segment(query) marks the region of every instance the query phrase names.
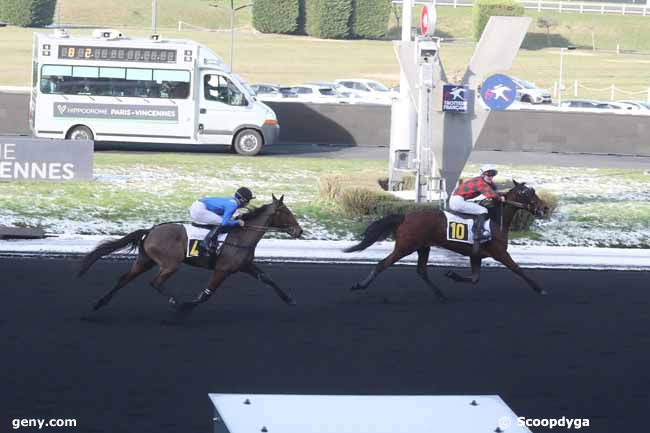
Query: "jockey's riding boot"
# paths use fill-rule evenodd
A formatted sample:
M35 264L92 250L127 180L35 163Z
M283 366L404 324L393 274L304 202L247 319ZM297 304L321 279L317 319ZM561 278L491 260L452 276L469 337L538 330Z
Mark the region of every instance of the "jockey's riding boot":
M216 225L218 226L213 227L206 236L204 240L204 244L207 250L214 254L216 251L218 245L217 240L218 235L220 227L220 225Z
M474 234L474 242L473 246L472 255L478 255L480 248L480 241L485 239L483 226L484 226L486 220L488 215L485 213L483 213L478 215L474 225L473 236Z

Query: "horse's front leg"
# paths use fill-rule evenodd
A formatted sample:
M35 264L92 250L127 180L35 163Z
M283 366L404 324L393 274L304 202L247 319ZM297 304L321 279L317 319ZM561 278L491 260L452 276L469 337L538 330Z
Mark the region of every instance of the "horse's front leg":
M469 276L463 276L459 274L454 271L448 271L445 275L449 278L457 282L470 282L473 284L478 284L480 277L482 258L479 256L470 256L470 261L472 273L471 277Z
M190 311L197 306L207 301L216 291L220 285L227 277L229 273L219 270L215 270L212 275L209 282L207 288L200 292L193 301L179 303L177 299L172 295L169 299L169 303L178 310L183 311Z
M245 268L241 271L248 274L274 289L276 293L286 304L291 305L296 305L296 303L291 296L276 284L270 277L270 276L260 269L252 262Z
M547 291L545 290L538 284L532 279L525 274L523 270L512 258L507 251L503 251L502 253L491 256L496 260L500 262L515 273L524 279L538 294L542 295L546 295Z

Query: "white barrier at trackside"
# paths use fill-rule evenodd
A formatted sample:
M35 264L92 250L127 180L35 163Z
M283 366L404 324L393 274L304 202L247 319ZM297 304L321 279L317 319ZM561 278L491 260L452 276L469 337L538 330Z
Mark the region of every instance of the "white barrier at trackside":
M650 270L650 249L624 249L585 247L517 246L510 246L509 251L515 261L525 268L590 269L611 270ZM261 261L296 263L349 263L374 264L388 255L392 250L394 242L378 242L364 251L353 253L342 253L343 249L356 243L349 241L331 241L263 239L256 250L256 258ZM6 240L0 241L0 256L27 256L76 255L88 253L104 237L96 236L88 236L72 239ZM469 267L469 258L438 248L432 248L429 259L429 266L458 267ZM418 260L415 253L402 259L399 264L415 265ZM484 266L502 266L491 259L485 259Z

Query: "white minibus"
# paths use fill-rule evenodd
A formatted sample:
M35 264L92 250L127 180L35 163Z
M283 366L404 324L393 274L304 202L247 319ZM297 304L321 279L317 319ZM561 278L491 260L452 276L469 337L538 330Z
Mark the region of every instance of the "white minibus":
M98 29L90 37L74 37L60 29L49 35L36 33L34 37L30 113L30 125L35 137L94 140L104 142L122 142L227 145L243 155L255 155L265 146L276 142L279 135L279 126L276 115L270 107L257 100L236 75L230 73L222 59L206 46L190 40L165 40L154 34L150 39L129 39L119 31Z

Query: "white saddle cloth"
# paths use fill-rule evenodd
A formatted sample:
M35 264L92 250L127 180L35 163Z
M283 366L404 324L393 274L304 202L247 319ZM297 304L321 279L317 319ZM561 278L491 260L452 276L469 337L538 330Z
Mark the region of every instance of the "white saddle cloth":
M473 232L474 219L470 218L466 219L451 213L444 211L447 221L447 240L467 243L472 244L474 243ZM488 233L490 236L480 241L485 243L491 239L490 221L488 218L484 224L483 230Z
M191 224L183 224L187 234L188 241L186 249L186 257L195 257L199 255L199 251L198 246L199 242L204 240L208 233L209 229L198 227ZM223 242L229 233L220 233L218 236L218 241Z

